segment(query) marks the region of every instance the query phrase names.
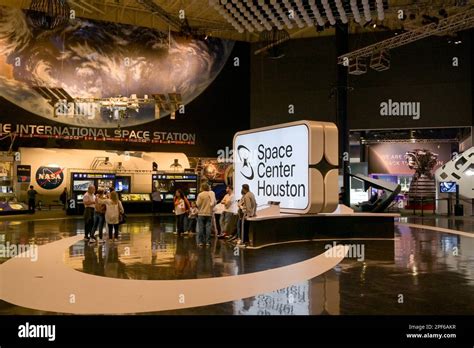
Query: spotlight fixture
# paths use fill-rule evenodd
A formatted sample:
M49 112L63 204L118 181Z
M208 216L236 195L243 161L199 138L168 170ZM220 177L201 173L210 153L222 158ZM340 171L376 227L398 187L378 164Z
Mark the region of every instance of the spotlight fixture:
M355 22L361 24L372 20L372 18L383 21L385 17L384 11L387 7L388 0L209 0L209 4L228 22L241 34L245 31L254 32L270 31L274 28L281 30L291 30L295 28L314 27L318 30L318 26L330 28L339 23L345 24L349 22L349 16L353 16ZM372 15L376 10L377 16ZM365 19L362 19L362 13ZM330 23L325 25L326 21Z
M370 62L370 67L374 70L381 72L380 71L388 70L390 67L390 54L388 50L381 50L383 51L376 52L372 54Z
M365 58L363 57L357 57L359 58L349 60L349 64L348 73L351 75L361 75L367 72L367 63Z
M363 26L364 27L366 27L372 24L372 23L373 22L371 18L370 20L366 22Z

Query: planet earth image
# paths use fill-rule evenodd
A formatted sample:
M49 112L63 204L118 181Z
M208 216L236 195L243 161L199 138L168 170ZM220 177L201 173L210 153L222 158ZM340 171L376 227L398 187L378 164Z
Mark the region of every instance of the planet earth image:
M205 90L220 72L228 59L233 48L234 42L210 37L206 40L190 39L148 28L76 18L72 20L64 27L48 31L34 28L25 11L0 5L0 96L22 108L39 116L69 125L93 127L117 127L117 120L103 107L93 116L82 114L54 117L54 107L33 87L62 88L73 98L92 98L91 100L121 96L130 97L133 93L140 99L146 95L180 93L183 105L188 104ZM150 103L131 111L131 116L120 121L121 126L126 127L145 123L155 120L154 103ZM168 115L170 111L160 110L160 118Z

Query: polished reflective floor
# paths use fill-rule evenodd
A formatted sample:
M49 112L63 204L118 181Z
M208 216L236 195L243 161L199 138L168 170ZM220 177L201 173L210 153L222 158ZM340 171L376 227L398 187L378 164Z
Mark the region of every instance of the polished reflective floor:
M396 314L474 314L474 237L406 226L404 222L453 229L474 234L474 219L421 218L411 219L402 218L397 226L395 239L385 240L340 240L335 242L351 246L349 255L334 268L317 277L287 288L253 297L215 305L145 314L216 314L283 315ZM65 251L65 264L78 271L97 276L126 279L155 280L192 279L229 276L267 270L292 264L321 254L333 244L333 240L282 244L255 250L247 249L236 249L224 241L214 240L211 247L198 248L194 235L177 237L174 233L174 219L165 217L138 216L129 218L122 228L120 241L90 245L80 241ZM0 243L41 245L84 232L82 219L65 218L33 221L0 221ZM56 314L23 308L0 300L0 314ZM91 288L91 296L98 290ZM9 258L0 258L0 264Z

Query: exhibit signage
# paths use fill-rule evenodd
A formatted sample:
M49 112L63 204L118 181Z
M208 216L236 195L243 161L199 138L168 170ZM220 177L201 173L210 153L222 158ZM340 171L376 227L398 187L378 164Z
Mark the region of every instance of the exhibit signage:
M47 190L51 190L55 189L61 185L64 179L63 168L55 167L42 166L37 169L36 176L36 181L38 185L42 188Z
M337 127L332 123L309 121L296 122L237 133L234 138L235 191L237 198L241 196L241 188L242 184L248 184L256 198L258 206L263 206L270 201L279 202L282 211L298 213L312 213L333 211L337 205L338 190L337 181ZM329 163L333 168L325 171L318 167L323 162Z
M237 162L236 170L238 173L236 182L238 187L242 184L247 183L252 186L254 194L264 203L268 201L280 201L282 207L294 209L306 209L309 203L308 146L309 131L305 124L238 136L235 144L236 148Z
M418 149L425 149L437 154L437 162L434 168L434 170L444 165L451 157L451 143L400 143L402 142L392 143L388 142L386 143L372 144L368 146L368 167L369 173L375 174L413 175L414 171L407 165L406 153Z
M19 183L30 182L31 180L31 166L29 165L18 165L17 168L17 179Z
M145 129L119 129L69 126L57 125L29 124L22 124L4 123L0 125L0 135L14 134L21 138L49 138L75 140L102 141L124 141L129 142L179 144L183 144L194 145L196 141L196 134L192 133L157 131L152 131Z

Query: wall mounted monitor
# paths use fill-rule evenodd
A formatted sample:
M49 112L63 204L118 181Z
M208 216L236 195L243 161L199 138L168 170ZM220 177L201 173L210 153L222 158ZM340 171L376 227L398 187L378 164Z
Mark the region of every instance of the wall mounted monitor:
M73 191L76 191L83 192L87 191L89 186L92 185L94 185L94 180L73 180Z
M115 183L115 190L116 192L125 193L130 193L130 186L131 178L129 177L118 177L117 175Z
M456 182L441 182L440 181L439 186L440 193L456 193Z

